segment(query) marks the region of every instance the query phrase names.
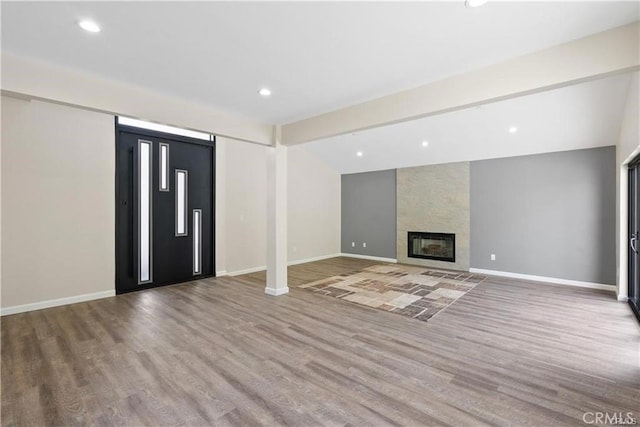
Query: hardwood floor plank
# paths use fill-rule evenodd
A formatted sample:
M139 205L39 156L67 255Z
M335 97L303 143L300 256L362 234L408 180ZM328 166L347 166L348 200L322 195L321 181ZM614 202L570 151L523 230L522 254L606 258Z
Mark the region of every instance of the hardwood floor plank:
M264 294L264 272L203 280L94 301L3 317L0 323L2 351L1 425L218 425L223 426L282 425L298 426L421 425L580 425L585 411L640 413L640 329L626 304L616 302L612 293L597 290L539 284L527 281L490 277L426 322L295 288L303 284L338 275L350 275L380 262L341 257L289 267L290 294L275 298Z

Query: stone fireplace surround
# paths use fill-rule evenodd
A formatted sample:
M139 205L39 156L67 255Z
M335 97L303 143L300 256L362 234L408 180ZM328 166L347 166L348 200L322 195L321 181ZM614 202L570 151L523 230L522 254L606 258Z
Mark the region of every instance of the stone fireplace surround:
M399 263L464 271L468 271L470 267L470 213L469 162L454 163L397 169L396 189L397 199L397 259ZM409 231L416 231L455 234L455 262L408 257L408 246L407 237Z

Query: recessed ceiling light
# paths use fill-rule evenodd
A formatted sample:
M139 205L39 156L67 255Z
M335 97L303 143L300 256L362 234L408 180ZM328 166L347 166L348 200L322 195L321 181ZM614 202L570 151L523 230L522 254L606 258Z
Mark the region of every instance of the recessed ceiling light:
M100 27L94 22L89 20L83 20L78 23L78 24L81 28L88 32L95 33L97 33L101 31Z
M422 146L425 147L427 147L429 144L429 142L425 140L422 141Z
M363 156L363 152L362 151L359 151L355 154L359 157L362 157Z
M487 3L488 0L466 0L465 2L465 6L468 8L474 8L482 6Z
M516 133L518 131L518 127L514 126L510 126L512 127L509 127L508 132L514 134L512 133Z
M267 97L271 95L271 90L267 88L261 88L258 93L262 96Z

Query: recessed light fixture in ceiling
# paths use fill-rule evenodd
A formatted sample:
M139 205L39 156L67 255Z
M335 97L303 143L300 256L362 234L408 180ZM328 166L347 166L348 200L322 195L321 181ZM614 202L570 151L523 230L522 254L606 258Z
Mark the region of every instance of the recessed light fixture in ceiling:
M355 154L359 157L362 157L363 156L363 152L362 151L359 151Z
M88 32L95 33L101 32L101 28L94 21L88 20L83 20L78 22L78 25L84 30Z
M516 133L517 131L518 133L518 127L514 126L510 126L512 127L509 127L508 132L512 134Z
M465 6L468 8L474 8L482 6L487 3L488 0L466 0L465 2Z
M422 146L424 147L428 147L429 143L427 140L423 140L422 142Z
M265 88L261 88L258 92L261 96L266 97L270 96L272 92L271 91L269 88L263 87Z

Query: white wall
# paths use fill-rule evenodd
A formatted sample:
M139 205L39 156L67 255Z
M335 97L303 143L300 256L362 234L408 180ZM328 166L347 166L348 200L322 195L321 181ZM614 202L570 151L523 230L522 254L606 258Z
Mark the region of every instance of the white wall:
M618 159L622 162L637 148L640 143L639 137L640 135L639 118L640 114L639 103L640 93L639 72L633 73L629 88L622 122L621 124L620 135L618 143Z
M617 217L618 240L617 257L618 255L617 288L618 299L623 299L627 298L627 268L628 244L627 240L628 230L627 224L628 214L627 192L628 188L626 163L640 153L640 127L639 123L640 117L640 82L639 73L635 72L630 83L616 151L616 162L618 170L618 190L617 204L618 208Z
M115 136L113 116L36 101L28 101L2 96L2 103L2 303L3 308L89 294L114 292L115 268L115 231L114 204Z
M214 234L215 256L215 267L217 276L225 275L227 272L226 268L227 264L226 259L226 244L227 240L226 233L227 228L226 221L226 155L227 139L222 137L217 137L215 151L216 152L215 161L215 230Z
M226 231L226 271L231 274L250 269L260 269L266 267L266 217L267 189L266 185L267 167L267 148L259 145L231 140L224 140L225 147L226 173Z
M341 222L341 176L301 147L290 147L288 151L288 261L291 262L330 255L338 254L340 250Z
M252 270L264 269L266 264L267 161L269 148L228 139L218 138L218 145L224 144L225 155L226 207L226 264L224 269L231 274ZM338 254L340 250L340 175L300 147L288 148L288 210L288 261L292 262ZM222 271L221 264L216 269Z

